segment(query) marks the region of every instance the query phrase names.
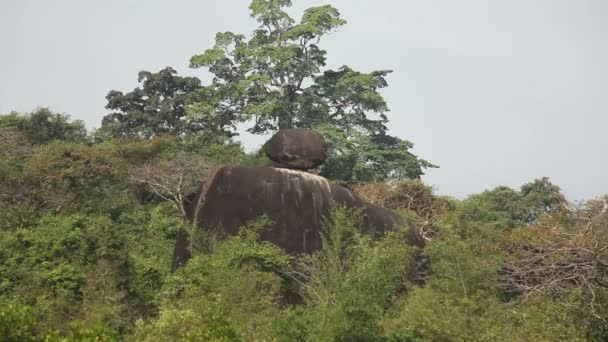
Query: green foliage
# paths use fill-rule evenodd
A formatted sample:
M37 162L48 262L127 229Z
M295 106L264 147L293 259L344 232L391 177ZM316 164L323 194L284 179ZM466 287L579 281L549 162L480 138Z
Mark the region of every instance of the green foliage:
M154 159L170 150L175 150L178 145L178 142L175 136L166 134L167 135L158 135L146 140L138 139L113 139L100 142L97 146L102 149L111 151L130 164L141 164Z
M31 225L35 221L37 214L38 204L28 196L31 190L23 176L24 165L35 149L29 142L22 133L12 128L0 127L0 152L0 171L0 207L4 208L0 212L0 230L14 229Z
M233 340L238 336L246 340L263 340L270 336L272 329L272 317L279 315L279 307L277 302L281 297L282 280L279 274L288 264L289 259L282 250L270 243L259 241L258 232L267 224L262 221L247 227L243 227L239 235L230 237L216 245L212 254L199 254L167 279L162 291L163 301L160 319L146 324L141 323L135 336L144 336L150 340L189 340L193 336L207 336L221 340ZM199 322L189 326L188 322Z
M399 231L390 233L382 239L375 241L361 232L356 213L342 209L335 212L328 233L323 240L323 249L309 256L302 256L295 269L296 278L301 277L299 281L301 295L304 299L305 311L293 313L277 325L277 329L285 340L344 341L371 341L383 339L383 331L380 325L380 321L386 308L398 292L403 290L405 283L405 276L412 261L413 251L404 243L406 232Z
M7 115L0 115L0 177L0 208L0 230L11 230L32 225L45 209L52 207L59 211L73 205L76 198L76 184L68 191L66 184L71 181L77 182L89 177L98 179L97 164L87 166L91 174L84 176L85 167L82 163L91 163L100 162L100 155L82 143L86 141L86 131L81 121L70 121L68 115L53 113L47 108L41 108L29 114L12 113ZM65 147L64 152L78 150L79 164L67 156L58 156L61 146ZM61 202L68 204L64 207ZM91 186L86 191L92 190Z
M316 128L325 137L329 152L327 161L320 168L319 173L324 177L346 183L354 183L358 184L375 181L384 181L390 179L416 179L423 175L423 168L434 167L433 165L409 152L414 145L408 142L384 133L374 134L355 130L347 131L335 126L322 125Z
M536 297L531 302L505 297L501 291L498 274L506 256L506 252L496 240L480 236L464 239L444 228L440 239L434 240L425 247L424 253L430 266L429 273L425 286L415 288L406 296L400 298L398 303L385 318L384 326L387 331L394 333L413 333L419 341L454 340L497 341L543 341L566 340L578 341L583 339L585 333L584 328L571 324L578 318L571 308L559 304L546 297Z
M47 332L42 340L50 342L76 342L85 341L90 342L107 341L112 342L120 340L118 333L110 328L102 325L88 327L78 323L72 325L68 331L63 333L58 331Z
M147 317L156 314L158 293L169 270L174 234L165 226L175 224L162 211L152 210L152 215L136 210L114 222L106 217L85 216L78 214L64 217L44 216L34 227L0 233L0 298L21 298L22 302L34 308L37 319L36 329L40 331L58 330L57 336L71 340L81 340L79 336L94 334L110 335L130 329L136 318Z
M161 134L172 134L179 135L201 132L223 132L225 126L231 123L217 123L208 117L195 117L186 113L190 94L201 87L200 80L194 77L185 77L177 76L175 70L169 66L156 73L141 71L138 75L138 81L143 85L125 94L115 90L110 91L106 97L108 103L105 108L114 111L103 118L102 127L98 133L99 137L115 137L148 138Z
M427 245L423 251L430 265L429 276L424 287L415 288L407 297L401 298L402 303L395 308L397 315L386 323L390 330L405 332L412 331L418 335L429 339L436 338L443 340L464 340L491 339L497 337L499 327L497 319L501 319L501 307L495 290L495 272L500 260L500 252L495 249L493 245L472 241L464 241L444 231L441 238Z
M213 136L206 136L202 134L198 134L196 135L187 135L180 143L179 148L190 154L195 154L204 158L210 162L217 165L230 165L239 164L241 159L245 157L246 153L244 152L242 144L231 139L218 138Z
M102 149L111 151L117 154L130 165L141 165L162 159L165 159L177 153L190 155L196 158L202 158L215 165L238 164L246 155L240 143L229 139L201 133L182 136L167 134L157 135L148 139L116 139L101 141L97 146Z
M85 141L87 133L83 122L79 120L70 121L70 116L66 114L53 113L49 108L39 108L31 113L25 114L21 114L14 112L7 115L0 115L0 128L12 128L23 134L29 143L36 145L49 143L56 140L78 142Z
M214 303L214 307L206 307L196 312L189 309L178 309L162 311L157 321L147 324L142 321L138 321L136 329L133 339L139 341L149 341L153 342L172 341L201 341L220 342L239 341L239 336L234 327L226 317L226 313L221 311L221 303Z
M126 165L114 152L93 146L71 143L54 143L43 147L26 162L23 177L29 180L31 190L37 192L31 196L40 198L44 205L53 209L57 212L68 212L80 209L84 211L107 212L120 205L126 200L124 195L126 175Z
M523 198L525 209L521 216L517 217L518 220L526 224L531 224L538 223L542 216L548 214L552 214L564 209L566 201L565 197L560 192L560 188L549 181L549 178L544 177L522 185L520 189L520 193Z
M413 334L417 340L468 340L507 341L601 340L605 337L604 304L606 287L598 286L596 280L603 277L588 258L605 259L605 255L597 247L605 238L592 219L602 217L606 207L593 201L587 206L575 211L565 212L563 196L545 178L524 185L520 193L505 187L469 197L438 220L438 234L425 246L424 253L429 267L425 287L415 287L406 297L401 297L383 323L387 332L399 334ZM549 224L559 224L559 227L534 227L534 221ZM580 229L576 227L577 221L585 222ZM527 213L535 213L533 220Z
M325 225L322 249L310 255L288 255L271 243L260 240L260 234L271 222L263 218L242 228L238 235L226 237L208 232L194 237L195 256L177 272L170 273L170 259L178 232L189 227L177 206L151 197L124 177L126 170L186 156L208 160L229 160L256 165L266 162L262 154L244 155L238 145L222 142L200 151L197 144L166 135L146 140L108 140L95 146L57 142L3 159L3 192L14 197L3 206L0 240L0 340L91 341L139 340L146 341L413 341L462 340L501 341L606 340L608 292L605 285L607 200L595 199L576 209L567 209L558 188L543 179L526 184L518 191L503 187L458 201L434 195L431 188L417 180L360 185L355 190L373 203L405 212L428 241L423 251L407 246L407 231L395 230L376 238L366 235L358 213L340 208ZM62 210L55 210L59 201L67 201ZM424 281L419 281L421 262Z
M255 151L243 155L238 165L247 166L270 166L274 164L266 155L262 149Z
M458 205L450 219L450 224L463 236L469 236L477 234L493 234L494 232L505 231L521 226L535 224L546 215L556 213L565 209L566 200L560 192L558 187L549 182L548 178L542 178L523 185L519 191L503 186L471 196Z
M18 303L12 303L0 302L0 340L5 341L27 341L36 340L39 334L32 308Z

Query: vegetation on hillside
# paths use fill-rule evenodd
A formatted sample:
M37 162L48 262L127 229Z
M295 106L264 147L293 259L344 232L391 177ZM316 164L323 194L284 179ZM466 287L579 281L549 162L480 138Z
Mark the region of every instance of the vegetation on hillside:
M196 146L196 141L173 135L158 135L145 139L117 138L95 143L92 137L69 134L78 123L44 109L30 114L0 116L2 135L0 181L0 340L78 341L82 340L203 341L298 341L575 340L602 340L608 337L608 229L608 198L594 199L576 206L567 203L557 187L544 177L523 185L520 189L500 187L460 200L438 196L418 179L358 184L352 189L371 202L397 210L415 224L428 243L422 251L407 245L399 229L377 240L364 234L356 214L341 208L334 213L321 251L309 255L288 255L274 245L258 240L259 233L269 224L263 218L243 228L238 236L224 237L207 234L197 235L194 258L178 272L170 273L173 245L178 232L192 227L182 211L188 197L213 166L227 164L262 165L266 162L257 154L247 155L236 142L227 141ZM49 140L48 131L27 129L38 122L40 111L59 128Z
M11 113L0 116L0 341L521 341L604 341L608 339L608 196L573 205L547 177L533 180L517 189L502 186L459 200L437 195L418 178L430 164L411 153L412 143L387 134L388 108L379 90L386 86L387 71L358 72L347 66L334 70L324 70L326 52L317 45L321 37L345 24L335 7L325 6L309 8L298 22L287 13L290 0L253 0L249 9L259 25L250 38L229 32L217 34L215 46L191 58L192 68L207 67L215 79L205 86L197 78L177 76L172 68L138 74L142 86L130 92L111 91L107 96L109 113L98 131L88 133L81 122L43 107L27 114ZM238 235L229 237L194 230L185 210L193 193L215 168L225 164L264 166L270 163L261 153L246 153L236 139L234 125L251 122L250 132L263 133L289 127L310 127L325 133L330 150L328 161L314 172L346 185L368 201L400 212L414 224L427 244L422 250L406 244L406 231L397 228L376 239L365 234L357 212L338 207L328 219L322 249L309 255L290 255L258 236L270 224L265 216L242 227ZM192 234L193 259L172 274L171 258L177 234Z

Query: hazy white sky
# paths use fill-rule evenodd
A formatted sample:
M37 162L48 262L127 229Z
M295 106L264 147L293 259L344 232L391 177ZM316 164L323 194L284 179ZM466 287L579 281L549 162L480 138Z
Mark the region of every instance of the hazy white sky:
M293 14L298 14L302 8L329 3L338 8L349 23L321 43L328 51L328 67L334 68L346 64L362 71L393 69L385 95L390 107L391 133L415 143L414 153L442 167L428 172L423 179L436 187L439 193L460 197L500 185L517 186L534 178L547 176L562 188L571 201L608 193L608 160L603 154L608 148L608 139L604 134L608 123L608 0L417 0L332 1L294 0ZM137 0L52 0L0 0L0 112L29 111L40 105L71 114L73 118L84 120L89 127L98 127L105 112L105 96L110 89L128 91L137 86L137 72L143 70L155 71L171 65L182 74L195 75L206 81L208 77L202 70L188 70L188 58L211 46L216 31L252 32L255 22L248 17L248 0ZM265 138L241 136L249 150L260 145Z

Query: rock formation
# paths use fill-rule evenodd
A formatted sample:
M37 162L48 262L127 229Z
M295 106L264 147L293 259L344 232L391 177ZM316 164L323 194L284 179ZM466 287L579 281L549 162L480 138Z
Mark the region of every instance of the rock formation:
M279 164L276 166L302 170L306 170L314 168L322 164L325 159L325 141L322 135L315 131L310 129L283 129L274 134L268 142L264 146L264 150L269 159Z
M230 235L237 233L239 228L246 223L266 214L273 222L272 226L261 233L261 238L274 243L291 253L307 253L321 248L321 238L320 233L323 228L323 218L330 214L332 209L337 205L361 210L364 226L372 233L379 234L394 227L408 225L401 216L390 210L367 203L355 193L320 176L307 172L290 169L296 167L303 169L318 165L324 158L323 138L314 131L293 129L279 131L265 146L268 156L285 167L258 167L226 166L217 170L198 191L191 204L190 213L202 229L217 228ZM182 234L176 243L173 264L174 269L186 262L190 257L188 236ZM419 246L425 244L411 226L410 243ZM302 145L297 145L301 138L305 140Z

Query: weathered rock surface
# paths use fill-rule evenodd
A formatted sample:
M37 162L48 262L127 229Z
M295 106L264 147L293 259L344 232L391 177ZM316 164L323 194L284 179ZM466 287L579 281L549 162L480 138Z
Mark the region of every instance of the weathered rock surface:
M322 135L315 131L310 129L283 129L274 134L268 142L264 146L264 151L269 158L282 166L289 168L304 170L311 169L323 163L325 159L325 141Z
M253 167L227 166L219 169L198 192L192 203L190 210L191 215L196 215L201 229L219 229L229 235L237 234L240 226L265 214L273 221L273 226L261 233L261 238L274 243L290 253L313 252L321 247L320 232L323 228L323 218L327 216L336 205L341 205L361 209L365 227L377 234L397 226L408 226L401 216L390 210L367 203L354 193L343 187L333 183L322 177L302 171L269 167ZM173 262L174 270L190 258L188 237L182 234L176 243ZM410 226L410 244L418 246L425 245L414 228Z

